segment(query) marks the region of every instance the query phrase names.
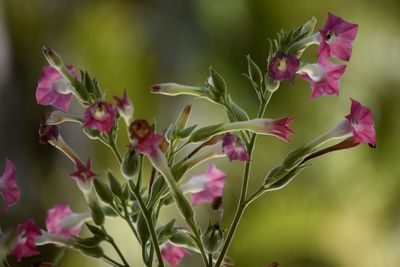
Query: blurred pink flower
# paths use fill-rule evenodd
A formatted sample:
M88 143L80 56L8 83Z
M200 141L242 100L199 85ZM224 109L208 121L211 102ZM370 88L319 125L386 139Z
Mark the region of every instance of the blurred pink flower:
M326 59L320 58L318 64L308 64L301 68L298 72L303 79L309 81L311 85L312 90L311 99L317 98L317 97L325 95L332 95L334 94L339 95L340 87L340 80L343 75L345 71L346 67L345 65L337 65L333 64Z
M286 117L274 120L270 123L270 133L275 136L279 138L288 142L289 142L289 136L295 133L289 127L290 124L294 121L294 117L289 116L291 117Z
M284 81L282 80L291 81L294 79L297 70L300 65L300 61L294 56L290 55L288 55L282 52L278 52L272 59L268 67L268 72L269 76L275 80Z
M75 179L79 182L83 184L89 183L93 180L96 175L92 170L92 162L90 158L85 165L82 162L78 161L75 164L75 168L76 168L75 172L71 173L70 176Z
M91 129L95 129L101 132L110 133L114 125L116 118L117 114L114 106L104 101L99 100L86 109L84 115L84 127Z
M30 219L24 223L17 225L17 232L19 236L13 249L11 253L19 261L24 257L28 257L39 254L39 252L35 245L35 237L40 236L41 232L39 228L33 220Z
M113 96L116 102L116 106L121 116L122 116L125 118L130 118L132 115L133 111L133 107L132 103L129 99L127 94L127 90L125 88L122 98L117 96Z
M352 50L352 44L357 34L358 29L358 25L350 23L335 15L328 13L328 18L325 25L323 29L320 30L321 38L320 45L318 51L318 57L332 57L340 59L340 60L349 61L351 56Z
M367 143L372 146L376 146L376 134L374 126L374 123L371 111L366 107L361 105L361 103L351 98L351 109L350 114L345 117L350 122L355 143Z
M83 224L83 220L80 220L79 216L73 216L76 215L71 210L68 204L64 203L55 206L47 211L45 222L46 224L47 231L52 234L65 237L77 236L80 232L82 224ZM75 221L73 217L76 217ZM71 219L68 221L66 220Z
M20 192L17 183L16 184L15 168L13 164L10 160L6 159L5 169L3 174L0 178L0 194L2 195L3 199L3 212L7 211L9 207L17 203L20 198Z
M71 103L73 95L71 91L70 86L64 77L54 68L50 66L43 67L42 75L39 77L38 84L36 92L36 100L38 104L43 105L50 105L63 111L67 112ZM67 66L68 71L72 74L75 75L74 71L72 66Z
M179 264L182 258L187 255L190 255L190 253L187 249L182 247L176 246L169 242L166 243L161 246L161 252L162 258L170 264L175 267Z
M162 136L156 134L152 132L151 132L143 139L138 141L136 145L136 148L139 153L146 155L150 155L157 151L158 149L162 139Z
M244 161L248 161L249 159L249 155L247 151L245 146L244 146L239 138L229 133L228 133L224 136L222 144L224 153L226 154L231 161L235 160Z
M218 169L213 165L209 165L206 173L198 175L193 176L186 184L182 185L182 189L184 192L188 192L192 193L192 203L193 205L205 203L210 203L216 198L222 196L226 177L225 173Z

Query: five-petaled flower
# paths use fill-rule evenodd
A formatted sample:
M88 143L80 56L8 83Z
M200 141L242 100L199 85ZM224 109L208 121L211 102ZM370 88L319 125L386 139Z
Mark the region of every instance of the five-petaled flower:
M3 212L7 211L9 207L17 203L20 198L20 192L17 183L16 184L15 168L13 164L10 160L6 159L5 169L3 174L0 178L0 194L2 195L3 199Z
M303 79L309 81L311 85L312 91L310 98L313 99L325 95L332 95L334 94L339 95L340 87L340 80L343 75L345 71L346 67L345 65L338 65L331 63L328 59L324 58L319 58L319 64L308 64L300 68L298 72Z
M36 100L38 104L43 105L50 105L63 111L67 112L70 106L73 96L72 91L68 82L56 69L50 66L43 67L42 75L39 77L38 84L36 92ZM67 66L68 71L75 76L72 66Z
M372 114L369 108L361 105L361 103L351 98L351 109L350 114L345 117L351 125L353 135L353 139L355 143L368 143L374 148L376 144L376 135L373 118Z
M249 155L247 151L240 138L237 137L229 133L228 133L224 136L222 144L224 153L227 155L230 161L236 160L243 161L248 161L249 159Z
M110 133L114 125L117 115L116 111L113 105L101 100L99 100L87 108L84 113L84 127L91 129L95 129L101 132Z
M29 218L29 220L22 224L18 224L16 229L18 236L16 243L11 253L19 261L24 257L28 257L39 254L39 252L35 245L35 238L41 235L41 232L39 228L33 220Z
M80 215L81 214L73 213L72 212L68 204L64 203L55 206L47 211L45 222L46 224L47 231L52 234L65 237L77 236L80 233L81 227L84 221Z
M161 246L161 252L162 258L170 264L175 267L179 264L183 257L187 255L190 255L190 253L186 248L177 246L169 242L167 242Z
M92 162L90 158L85 165L82 162L78 161L75 164L75 168L76 168L75 172L71 173L70 176L78 181L79 183L84 184L90 183L94 178L97 175L93 172L92 167Z
M327 21L323 29L320 30L321 38L320 45L318 51L318 57L333 57L345 61L349 61L351 56L352 50L352 43L357 35L358 25L350 23L346 21L339 17L329 13Z
M198 175L193 176L188 182L181 187L184 192L188 192L192 193L192 201L193 205L205 203L211 203L216 198L222 196L225 182L226 176L224 172L218 169L213 165L209 165L206 173Z
M269 76L275 80L284 81L291 81L295 78L296 72L300 65L300 62L295 56L286 54L282 52L278 52L272 59L268 67L268 72Z

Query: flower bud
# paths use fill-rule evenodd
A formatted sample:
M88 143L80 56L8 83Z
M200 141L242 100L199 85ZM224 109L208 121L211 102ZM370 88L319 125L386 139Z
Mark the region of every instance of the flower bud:
M201 97L206 97L209 95L207 90L204 88L177 84L175 83L163 83L161 84L156 84L150 87L151 91L151 93L171 96L182 95L189 95Z
M190 140L193 142L198 142L207 140L216 135L223 130L223 128L224 124L220 123L222 124L213 125L201 128L192 133Z
M259 86L258 89L260 89L261 83L262 85L263 77L261 71L257 64L251 59L250 55L248 55L246 56L248 63L248 72L249 76L254 83L258 86Z
M181 112L178 117L176 122L176 126L179 131L184 129L185 127L186 129L187 123L188 121L191 113L192 107L192 105L187 105Z
M175 245L181 247L186 248L193 251L198 251L198 247L194 242L192 238L186 233L186 231L181 230L177 230L170 238L170 242Z
M138 173L139 167L139 156L134 147L135 146L130 146L127 152L124 156L121 165L121 173L128 179L132 178L134 176Z
M62 59L60 55L55 51L52 48L44 46L43 49L43 53L46 59L51 66L57 69L59 69L64 66L63 60Z
M100 198L104 203L112 205L114 197L112 192L108 186L104 183L98 179L94 179L94 186L97 193Z
M99 204L100 203L95 202L91 202L90 204L89 202L89 207L91 211L91 215L95 224L98 225L103 225L105 220L105 215L103 210Z
M137 220L137 231L139 236L140 242L142 246L146 246L146 244L149 239L150 235L146 221L141 211L140 213Z
M268 74L267 73L265 81L266 80L265 84L266 90L268 90L270 92L274 92L278 89L280 85L280 81L276 80L275 80L272 78L268 76Z
M218 73L212 68L210 68L210 74L211 80L210 78L211 84L211 89L217 99L214 99L218 102L222 100L223 102L227 94L227 86L225 81L222 76Z
M213 224L215 225L209 225L204 234L202 238L205 250L210 253L215 253L219 251L223 243L223 232L218 224Z

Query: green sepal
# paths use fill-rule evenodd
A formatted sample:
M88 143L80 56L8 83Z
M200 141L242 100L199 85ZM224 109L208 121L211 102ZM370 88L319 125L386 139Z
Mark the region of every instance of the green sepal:
M111 171L112 170L108 170L107 173L107 175L112 193L116 196L122 201L124 201L125 198L124 197L122 187L119 181Z
M89 207L91 211L91 215L93 220L96 225L103 225L105 220L105 214L101 206L96 202L91 202L93 203L89 203Z

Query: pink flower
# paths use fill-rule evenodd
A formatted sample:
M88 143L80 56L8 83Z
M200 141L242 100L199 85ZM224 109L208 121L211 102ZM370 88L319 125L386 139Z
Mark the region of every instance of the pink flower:
M125 88L124 93L122 98L115 96L112 97L116 100L116 106L121 116L128 119L132 117L133 111L133 107L132 103L129 99L127 94L127 90Z
M374 126L374 123L371 111L366 107L361 105L361 103L351 98L351 109L350 114L344 117L350 122L355 143L367 143L374 147L375 147L376 143L376 134Z
M17 183L16 184L15 168L13 164L10 160L6 159L5 169L3 174L0 178L0 194L2 195L3 199L3 212L7 211L9 207L17 203L20 198L20 192Z
M83 164L79 161L75 163L76 171L70 174L71 177L75 179L79 182L84 184L89 183L93 180L96 175L92 170L91 168L92 164L92 161L89 159L86 164L86 165Z
M340 59L340 60L349 61L351 56L352 50L352 43L357 35L358 25L350 23L328 12L328 18L324 28L320 30L321 38L320 45L318 51L318 57L332 57Z
M175 267L179 264L182 258L187 255L190 255L190 253L187 249L182 247L176 246L169 242L168 242L161 246L161 252L162 258L170 264Z
M156 134L152 132L151 132L143 139L138 141L136 145L136 148L139 153L146 155L150 155L154 153L158 148L159 150L159 146L162 140L162 136Z
M294 56L290 55L288 55L282 52L278 52L273 58L270 63L268 67L268 72L269 76L275 80L284 81L282 80L291 81L294 79L297 70L300 65L300 61Z
M74 215L71 210L68 204L64 203L55 206L47 211L45 222L46 224L47 231L52 234L65 237L77 236L80 232L83 221L79 220L75 222L77 220L70 220L73 222L70 224L67 222L68 218L72 218Z
M110 133L114 125L116 118L116 111L113 105L101 100L99 100L86 109L84 115L84 127L91 129L95 129L101 132Z
M39 228L32 219L31 219L23 223L17 225L17 231L19 235L16 244L13 249L11 253L19 261L24 257L28 257L39 254L39 252L35 245L35 238L41 235L41 232Z
M192 204L194 205L204 203L211 203L216 198L222 196L226 177L225 173L218 169L213 165L209 165L206 173L199 175L194 176L185 184L181 186L183 191L192 193Z
M277 119L271 122L271 134L285 141L289 142L289 136L295 133L289 127L290 124L294 121L294 117L285 117L283 118Z
M43 105L50 105L63 111L67 112L71 103L73 95L71 92L70 86L65 78L54 68L50 66L43 67L42 75L39 77L38 84L36 92L36 100L38 104ZM67 66L68 71L75 76L72 66Z
M339 95L340 87L340 80L343 75L345 71L346 67L345 65L337 65L330 63L327 59L319 58L319 64L308 64L301 68L299 71L300 76L305 80L309 81L311 85L312 90L311 99L316 98L323 95L332 95L334 94Z
M224 136L222 145L224 153L226 154L231 161L235 160L244 161L248 161L249 159L249 155L247 151L245 146L244 146L239 138L229 133L228 133Z

